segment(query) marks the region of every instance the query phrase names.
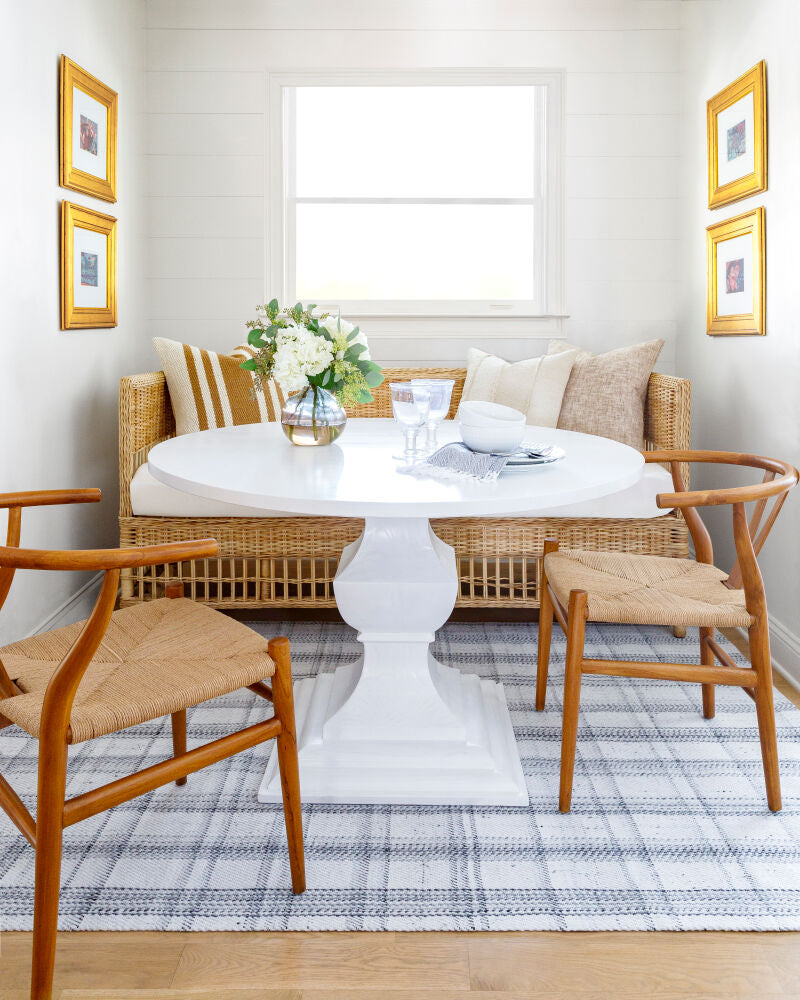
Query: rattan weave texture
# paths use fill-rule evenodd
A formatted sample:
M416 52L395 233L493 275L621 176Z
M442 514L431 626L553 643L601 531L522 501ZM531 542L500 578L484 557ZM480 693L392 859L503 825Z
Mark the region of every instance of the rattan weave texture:
M728 573L713 566L695 561L615 552L591 552L561 549L544 557L549 582L560 603L567 608L571 590L585 590L588 595L588 621L624 624L749 628L755 620L746 610L744 590L727 587Z
M356 519L312 517L272 518L189 518L132 516L129 483L153 446L176 432L163 372L127 376L120 382L120 537L123 548L211 536L219 542L219 556L214 559L133 570L122 574L122 606L163 597L167 583L183 582L187 598L219 608L305 607L316 608L335 607L332 584L341 550L359 535L362 523ZM627 552L684 558L688 555L688 531L681 516L673 513L655 519L521 518L460 518L433 521L434 532L456 550L459 578L458 607L489 608L538 608L540 560L545 537L556 537L564 548ZM690 382L655 372L650 378L645 417L645 448L684 449L689 448ZM447 377L455 379L450 415L458 408L466 372L463 368L385 369L385 382L374 393L373 403L351 409L353 417L391 417L389 382L419 377Z

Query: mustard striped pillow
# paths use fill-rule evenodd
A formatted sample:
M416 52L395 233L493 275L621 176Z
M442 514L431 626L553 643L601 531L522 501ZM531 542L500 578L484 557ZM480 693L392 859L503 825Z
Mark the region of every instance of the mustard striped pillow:
M279 420L284 397L277 383L273 379L266 383L264 393L253 393L254 374L241 368L241 362L254 354L249 345L242 345L226 355L163 338L153 338L153 343L160 358L168 386L176 423L176 431L178 435L227 426Z

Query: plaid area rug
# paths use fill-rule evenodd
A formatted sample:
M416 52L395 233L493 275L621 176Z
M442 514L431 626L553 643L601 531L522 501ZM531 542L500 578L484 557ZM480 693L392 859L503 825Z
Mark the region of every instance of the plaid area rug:
M573 808L567 817L557 812L563 637L555 628L547 712L533 712L536 625L454 624L441 629L434 652L443 663L503 681L531 795L528 808L311 805L304 809L308 890L302 897L291 896L281 809L255 801L269 748L260 748L191 776L183 789L171 785L70 828L65 834L60 927L71 930L491 930L800 929L800 714L776 692L785 810L774 816L766 809L754 705L742 691L717 687L717 718L701 718L699 686L596 676L584 681ZM70 795L171 755L169 724L159 721L72 749ZM665 628L591 626L586 639L589 655L690 662L696 654L696 632L679 641ZM30 929L32 922L33 851L0 813L0 920L4 929ZM259 631L291 636L295 674L300 677L353 660L359 651L354 632L343 624L286 623L259 627ZM265 703L245 692L199 707L190 714L190 746L263 718ZM36 774L35 743L14 729L0 731L2 770L32 808Z

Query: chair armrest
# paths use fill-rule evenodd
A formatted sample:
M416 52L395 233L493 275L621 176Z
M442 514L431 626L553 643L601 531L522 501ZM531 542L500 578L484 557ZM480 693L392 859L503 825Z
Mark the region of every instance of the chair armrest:
M135 472L146 460L150 449L156 444L173 436L175 432L175 423L164 372L152 372L123 377L120 381L119 398L119 463L120 517L131 516L130 484Z
M72 551L22 549L14 547L0 547L0 567L15 569L77 571L109 571L215 557L218 552L218 544L214 538L195 540L123 549L78 550Z
M0 494L0 508L48 506L55 505L94 502L99 502L101 498L101 490L94 488L82 489L38 491L30 491L6 494Z

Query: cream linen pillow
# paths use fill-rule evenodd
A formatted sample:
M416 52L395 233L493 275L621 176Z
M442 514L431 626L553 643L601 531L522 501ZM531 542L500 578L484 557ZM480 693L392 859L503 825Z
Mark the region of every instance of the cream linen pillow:
M557 357L563 352L573 354L573 361L557 424L558 428L608 437L640 450L644 445L644 412L649 378L665 341L658 339L596 355L559 340L551 340L548 347L548 356Z
M498 403L512 407L526 414L526 424L550 427L556 427L564 393L577 350L569 350L550 356L544 356L511 363L472 347L468 352L468 368L461 400L478 400Z
M229 356L163 338L153 338L153 344L160 358L169 389L178 435L225 426L274 421L279 419L284 398L278 385L273 379L268 382L263 393L253 393L254 375L240 367L241 362L252 356L254 350L247 345L238 346Z

